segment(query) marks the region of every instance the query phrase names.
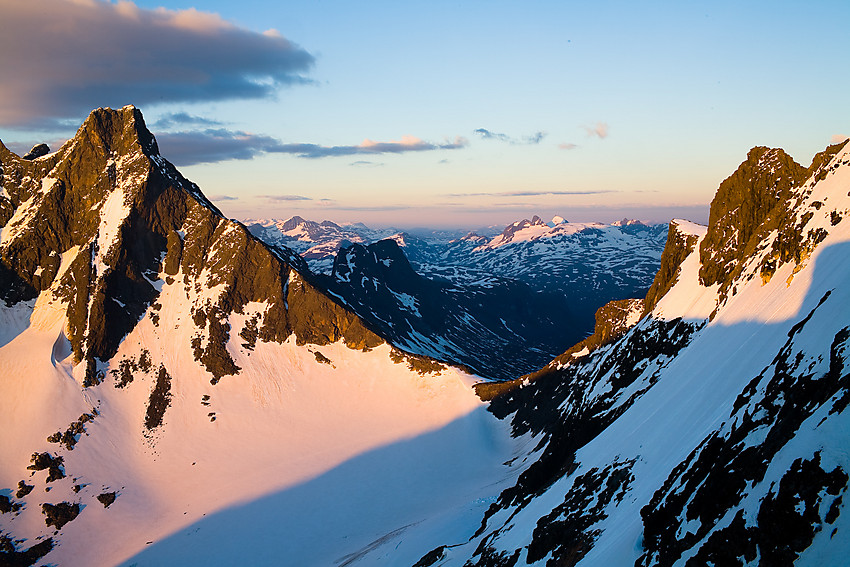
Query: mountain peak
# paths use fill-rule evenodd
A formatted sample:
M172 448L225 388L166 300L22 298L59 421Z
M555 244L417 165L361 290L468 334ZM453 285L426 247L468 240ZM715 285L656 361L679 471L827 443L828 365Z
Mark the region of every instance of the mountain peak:
M84 141L90 146L119 154L128 153L136 143L148 157L159 156L159 149L153 134L147 129L143 116L140 110L130 105L117 110L106 107L96 109L92 111L83 123L75 136L75 140Z
M778 222L779 211L773 209L787 199L792 189L803 183L808 176L808 169L794 161L783 149L758 146L750 150L745 161L741 163L735 172L721 183L710 207L708 231L701 245L701 262L700 277L704 285L708 286L716 283L727 284L736 265L748 252L748 244L758 230L769 217Z

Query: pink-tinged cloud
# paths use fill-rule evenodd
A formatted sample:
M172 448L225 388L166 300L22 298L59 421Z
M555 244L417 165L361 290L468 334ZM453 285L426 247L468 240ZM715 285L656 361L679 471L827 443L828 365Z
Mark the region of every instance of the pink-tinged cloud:
M563 143L558 145L559 149L567 150L571 150L575 149L579 147L577 144L571 143Z
M602 122L598 122L591 126L583 126L584 129L589 137L597 137L604 140L608 135L608 131L609 127L607 123Z
M400 141L378 142L368 139L355 146L321 146L317 144L285 144L276 138L267 136L223 128L208 128L204 130L190 130L179 132L164 132L156 135L160 151L165 158L175 165L184 166L202 163L213 163L230 160L248 160L262 154L292 154L301 158L314 159L341 156L387 154L398 154L439 150L450 150L464 148L468 142L463 137L437 145L412 136L404 136ZM365 161L358 161L351 165L384 165ZM197 117L189 117L197 121Z
M188 102L272 97L281 85L309 82L304 75L314 64L313 56L274 31L259 33L235 26L217 15L194 10L143 9L126 0L115 4L99 0L42 0L25 2L0 0L0 66L4 77L0 84L0 125L8 127L28 127L65 119L77 121L92 109L102 106L120 107L126 104L142 105L169 102Z
M433 143L425 141L413 136L406 135L399 141L379 142L368 139L357 145L325 146L307 143L281 144L273 148L264 150L271 153L288 153L304 158L312 159L341 156L381 154L399 154L413 152L462 149L468 145L468 139L458 136L454 140L441 143Z
M836 134L831 137L830 144L836 144L844 142L849 139L850 139L850 136L845 135L841 134Z
M341 156L388 154L399 154L413 152L459 149L467 146L467 140L461 137L439 144L430 143L413 136L404 136L400 141L380 142L367 139L359 145L343 146L324 146L306 143L287 144L273 137L219 128L174 132L166 132L156 135L160 151L164 157L176 165L183 166L232 160L248 160L262 154L277 153L292 154L298 157L312 159ZM366 164L375 165L371 162L354 162L358 165Z

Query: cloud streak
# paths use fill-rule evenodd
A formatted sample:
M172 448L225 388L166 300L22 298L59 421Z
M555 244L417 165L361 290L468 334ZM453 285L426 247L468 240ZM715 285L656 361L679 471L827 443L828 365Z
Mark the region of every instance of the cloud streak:
M216 120L206 118L189 114L185 112L177 112L168 114L160 118L151 124L151 128L160 129L168 129L174 127L184 127L188 126L203 127L221 126L223 124Z
M50 120L79 119L96 107L163 103L270 98L280 86L309 82L305 75L315 63L312 55L275 32L259 33L235 26L217 15L194 10L143 9L128 1L114 4L100 0L41 0L37 2L4 2L0 28L0 57L5 78L0 84L0 126L24 128Z
M302 158L313 159L330 157L360 155L395 154L440 150L451 150L465 148L469 141L462 137L458 137L453 140L438 144L427 142L413 136L403 136L400 141L378 142L367 139L358 145L326 146L306 143L294 144L281 144L274 149L266 150L271 152L292 154Z
M260 198L262 198L274 201L284 201L288 202L297 201L312 201L313 199L309 197L298 195L261 195Z
M445 194L442 196L455 198L478 197L484 196L489 197L517 197L540 196L554 196L577 195L594 195L601 194L614 193L617 191L603 190L583 190L581 191L519 191L497 192L458 193Z
M276 151L281 145L280 141L272 137L222 129L208 129L195 131L169 132L155 135L162 155L177 166L188 166L203 163L214 163L230 160L249 160L262 153Z
M535 132L534 134L520 138L515 138L503 133L494 132L484 128L479 128L473 131L475 134L479 135L482 139L499 141L513 145L534 145L538 144L546 137L547 133L542 131Z
M301 158L314 159L342 156L389 154L459 149L468 146L468 141L461 137L439 144L430 143L412 136L404 136L400 141L378 142L367 139L359 145L341 146L327 146L305 143L284 143L273 137L219 128L211 128L203 130L172 132L165 132L156 136L162 154L178 167L205 163L214 163L229 160L249 160L261 154L276 153L291 154ZM364 159L353 164L360 166L372 164Z

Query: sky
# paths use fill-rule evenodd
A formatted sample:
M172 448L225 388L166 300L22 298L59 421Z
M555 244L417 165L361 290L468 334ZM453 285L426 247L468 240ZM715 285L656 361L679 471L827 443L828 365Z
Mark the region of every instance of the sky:
M0 0L0 140L18 154L43 141L58 150L94 108L137 105L158 141L161 153L204 191L227 216L240 219L300 217L375 226L471 228L505 224L535 215L585 222L631 218L662 223L676 217L706 223L709 204L720 182L735 170L752 146L782 147L805 166L819 150L850 135L850 74L844 57L850 2L637 2L513 1L345 2L192 1Z

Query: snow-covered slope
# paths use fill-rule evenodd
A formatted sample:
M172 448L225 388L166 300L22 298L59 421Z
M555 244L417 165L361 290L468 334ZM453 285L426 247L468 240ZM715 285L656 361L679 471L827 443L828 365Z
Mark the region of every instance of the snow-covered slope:
M86 566L128 564L279 564L282 554L298 565L344 563L365 549L375 551L402 525L430 526L435 517L451 523L453 533L473 532L484 507L515 472L505 465L518 448L470 389L474 376L394 349L367 328L359 318L313 285L292 252L263 245L240 224L227 220L161 156L137 109L95 110L70 142L57 152L27 161L0 147L0 293L0 564ZM431 539L437 541L447 533L437 530ZM410 495L411 481L422 489Z
M600 342L515 383L515 387L490 403L492 412L512 422L514 435L534 435L540 455L488 511L474 538L453 538L426 554L418 565L844 565L850 546L845 500L850 470L848 451L850 384L846 354L850 337L850 223L850 144L830 147L806 170L778 150L755 148L736 173L722 184L712 205L712 222L708 228L676 221L654 289L667 289L645 305L646 316L614 342Z

